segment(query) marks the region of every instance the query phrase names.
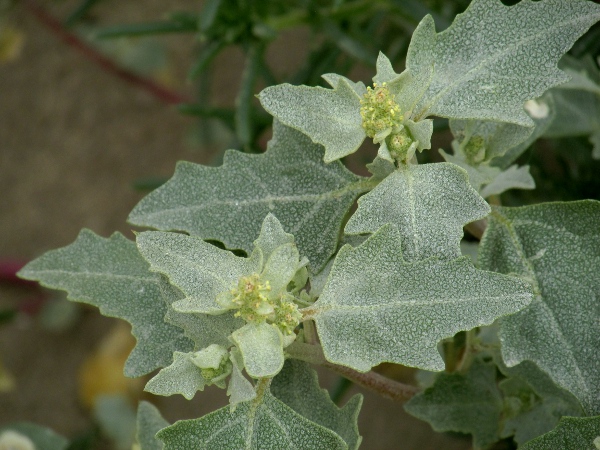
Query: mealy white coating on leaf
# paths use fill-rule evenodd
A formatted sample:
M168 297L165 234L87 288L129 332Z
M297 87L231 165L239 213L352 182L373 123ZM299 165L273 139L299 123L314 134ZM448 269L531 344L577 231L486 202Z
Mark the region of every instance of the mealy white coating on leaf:
M444 370L444 364L437 349L438 342L460 331L492 323L496 318L513 313L525 307L531 300L531 293L527 284L515 278L475 269L467 256L450 261L431 258L411 264L403 261L399 233L392 225L387 225L358 247L344 246L339 252L324 290L316 303L305 310L315 321L325 356L329 361L364 371L382 362L391 362L431 370Z
M163 450L164 446L162 442L155 438L156 433L170 424L161 416L161 415L157 408L150 403L145 401L141 401L138 406L137 415L137 426L136 439L139 446L139 450Z
M294 244L294 235L285 232L280 222L273 214L269 213L265 218L262 223L259 236L254 242L254 246L259 248L262 252L264 260L267 261L270 257L272 252L279 247L286 244Z
M269 212L274 214L287 232L294 235L301 255L308 258L313 269L319 271L336 250L342 220L358 195L369 189L365 181L350 172L339 162L323 164L323 149L301 133L274 121L274 137L269 143L267 153L256 155L232 151L225 152L223 166L214 168L190 163L179 163L172 179L146 197L134 208L129 218L133 224L167 230L182 230L194 235L223 242L228 249L240 248L250 253L263 221Z
M380 85L386 83L393 94L397 93L398 84L403 82L402 78L406 78L406 76L395 72L391 63L388 57L380 51L376 63L376 74L373 78L373 82Z
M240 277L259 272L262 264L262 254L254 251L250 258L238 257L228 251L220 249L196 237L170 232L150 231L138 234L137 239L138 248L143 256L150 264L151 270L159 272L167 276L172 284L177 286L187 297L172 304L175 311L184 312L218 314L223 313L223 308L217 304L215 300L220 293L229 291L236 286Z
M202 376L200 368L191 361L192 353L175 352L173 356L173 363L169 366L162 369L146 384L144 390L156 395L167 396L178 394L183 395L186 399L191 400L195 395L197 391L203 391L206 381Z
M485 185L492 183L494 179L502 173L501 169L487 164L471 165L466 159L465 155L455 149L455 153L453 154L446 153L443 149L439 149L440 155L448 162L456 165L462 168L467 172L470 185L479 193Z
M137 344L127 360L124 371L127 376L137 377L169 364L174 350L186 351L191 350L192 344L183 334L182 330L164 321L168 306L163 295L165 282L160 275L150 272L148 263L141 256L133 243L117 232L109 238L102 238L87 230L82 230L75 242L66 247L48 252L25 266L19 273L19 277L39 281L43 286L67 291L69 299L97 306L102 314L127 320L132 326L132 334L137 338Z
M333 73L329 73L327 74L323 74L322 77L330 86L336 89L340 80L344 80L347 84L353 88L358 96L361 97L367 92L365 85L362 81L357 82L353 82L353 81L341 75Z
M505 366L500 359L500 355L495 353L494 358L498 364L498 368L507 378L499 382L499 387L503 393L505 407L503 426L501 437L514 436L514 440L520 445L551 430L555 427L562 416L583 416L583 411L578 401L573 395L557 386L545 372L541 371L532 361L525 361L511 368Z
M597 351L600 346L600 306L598 302L600 287L600 202L588 200L568 203L549 203L517 208L496 208L492 214L480 246L479 262L482 268L503 273L515 274L532 283L536 297L529 307L512 316L502 319L500 332L503 359L509 367L526 360L532 360L559 385L573 394L578 398L587 414L598 414L600 410L600 361Z
M271 393L300 415L334 432L344 439L350 450L357 450L362 440L357 425L358 416L362 403L362 394L355 394L341 409L331 400L327 391L319 386L317 373L306 362L291 359L286 361L283 369L274 379L271 384Z
M239 404L233 413L229 407L222 408L199 419L180 421L158 433L158 438L164 441L166 450L192 449L197 450L280 450L284 449L305 450L344 450L348 448L342 438L333 432L302 417L267 391L254 400Z
M401 75L406 78L401 88L401 91L397 98L400 108L406 119L413 116L413 110L428 89L434 72L436 40L435 24L433 19L430 15L426 15L420 22L414 32L408 50L406 60L406 71Z
M431 148L431 138L433 134L433 120L429 119L425 119L418 122L414 122L411 120L407 120L405 123L406 128L409 130L412 136L417 142L417 149L420 151Z
M246 371L251 377L256 378L272 377L278 373L283 366L284 361L283 346L283 337L280 330L274 325L264 322L260 324L250 323L232 333L231 338L241 353Z
M568 80L568 76L557 68L557 61L587 29L600 19L600 6L585 0L545 0L537 2L525 0L513 6L505 6L498 0L473 0L464 13L458 15L450 27L437 35L434 75L426 93L416 109L417 119L432 115L457 118L471 118L504 121L531 127L533 123L522 107L525 101L538 97L546 90Z
M258 96L263 107L271 114L282 123L302 132L311 138L313 142L325 146L324 162L331 162L355 152L359 148L366 136L362 126L362 119L360 113L360 104L361 96L345 78L338 78L334 89L326 89L321 87L295 86L286 83L266 88Z
M298 251L294 243L289 243L278 247L271 252L270 256L266 261L261 276L261 280L268 280L271 290L267 295L268 298L273 299L279 296L284 292L298 270L300 259Z
M241 403L252 400L256 397L256 392L252 383L246 379L242 373L244 367L242 355L237 348L233 347L230 352L230 360L232 363L232 371L227 390L227 394L230 398L229 399L232 413L240 402Z
M482 197L486 198L493 195L499 195L504 192L511 189L535 189L535 182L529 171L529 165L520 166L514 165L503 171L490 183L483 188L480 193Z
M453 164L445 163L403 166L383 180L376 188L359 199L357 210L346 225L345 232L349 234L372 233L388 223L393 224L400 231L404 261L415 261L435 256L445 259L452 259L460 256L460 241L463 235L463 226L468 223L485 217L489 212L489 206L469 184L466 172Z
M570 450L598 450L595 444L595 440L600 434L600 416L584 418L563 417L556 428L546 434L526 443L522 446L522 450L547 450L551 449Z
M486 448L500 439L498 432L498 423L501 417L502 407L502 397L496 385L496 368L494 364L480 362L476 360L466 374L456 373L442 373L437 377L433 386L418 394L407 402L404 407L407 412L412 415L428 422L435 431L442 432L452 431L473 434L473 447L477 449Z
M245 324L244 320L238 317L234 317L233 311L218 315L212 315L188 313L181 313L171 309L165 316L165 321L183 329L185 336L195 343L194 348L198 350L206 347L212 344L218 344L224 346L229 346L230 344L228 337L231 333Z

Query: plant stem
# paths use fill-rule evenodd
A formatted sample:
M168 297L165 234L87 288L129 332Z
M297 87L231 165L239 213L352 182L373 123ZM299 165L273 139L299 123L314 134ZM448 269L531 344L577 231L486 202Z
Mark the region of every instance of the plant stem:
M475 330L467 330L465 336L465 345L463 355L460 362L456 365L456 371L463 373L467 372L473 361L476 353L474 349L475 341Z
M112 60L101 53L91 45L87 43L78 36L65 28L62 23L49 13L34 0L25 0L24 5L37 20L66 44L74 48L106 71L144 90L160 100L168 104L191 103L192 100L183 95L168 89L156 82L119 66Z
M404 402L408 400L418 393L420 389L414 386L404 384L388 378L373 371L362 373L348 367L337 365L326 360L320 346L302 343L294 343L285 350L289 356L317 365L328 368L329 369L358 385L373 391L386 398L399 402Z

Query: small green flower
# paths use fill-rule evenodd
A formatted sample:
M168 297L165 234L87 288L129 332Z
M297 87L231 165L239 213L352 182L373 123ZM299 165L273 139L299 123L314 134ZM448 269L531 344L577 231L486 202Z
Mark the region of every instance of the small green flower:
M391 133L402 128L403 117L398 104L395 100L393 95L388 88L387 83L385 82L380 85L374 83L373 88L369 87L360 102L361 107L360 112L362 119L362 125L367 136L373 138L377 144L379 142Z

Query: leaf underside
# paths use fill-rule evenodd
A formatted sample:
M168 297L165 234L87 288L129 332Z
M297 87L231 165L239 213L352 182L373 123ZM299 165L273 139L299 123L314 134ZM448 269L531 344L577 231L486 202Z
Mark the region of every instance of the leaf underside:
M562 418L558 425L554 430L527 443L521 448L524 450L546 450L550 449L571 450L597 450L597 440L600 435L600 416L586 418L580 418L566 417Z

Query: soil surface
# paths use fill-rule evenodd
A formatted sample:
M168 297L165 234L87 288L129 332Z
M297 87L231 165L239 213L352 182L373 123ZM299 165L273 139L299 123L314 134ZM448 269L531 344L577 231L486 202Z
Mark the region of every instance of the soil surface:
M152 176L170 177L178 159L208 164L220 149L218 145L206 146L192 145L190 138L195 122L143 91L114 77L60 41L20 6L7 19L25 35L24 48L16 60L0 64L0 239L0 259L27 261L46 251L70 244L82 228L88 228L105 237L117 230L132 238L131 229L126 222L127 215L143 194L131 188L136 180ZM78 395L79 372L82 364L118 321L101 316L96 309L80 307L81 316L70 328L60 331L50 331L31 315L20 313L12 323L0 327L0 359L8 371L16 378L17 390L0 394L0 425L14 421L30 421L47 426L68 437L84 433L91 425L90 411L82 404ZM428 425L407 415L401 405L353 387L348 394L362 393L365 397L359 423L365 450L470 449L469 439L434 433ZM101 23L131 22L160 18L167 9L189 9L189 2L146 0L142 9L137 2L102 1L96 15ZM226 403L224 392L209 388L190 402L181 397L165 398L143 396L158 406L169 421L200 416ZM175 90L192 94L194 89L184 76L195 46L193 36L165 38L171 71L168 79ZM232 105L240 74L241 54L232 50L218 60L219 68L213 87L216 102ZM286 68L302 59L305 42L300 31L275 44L269 55L278 66ZM2 287L0 291L0 309L26 304L37 294L34 290ZM75 5L74 1L43 3L59 16ZM321 376L322 387L331 387L338 378L325 371Z

